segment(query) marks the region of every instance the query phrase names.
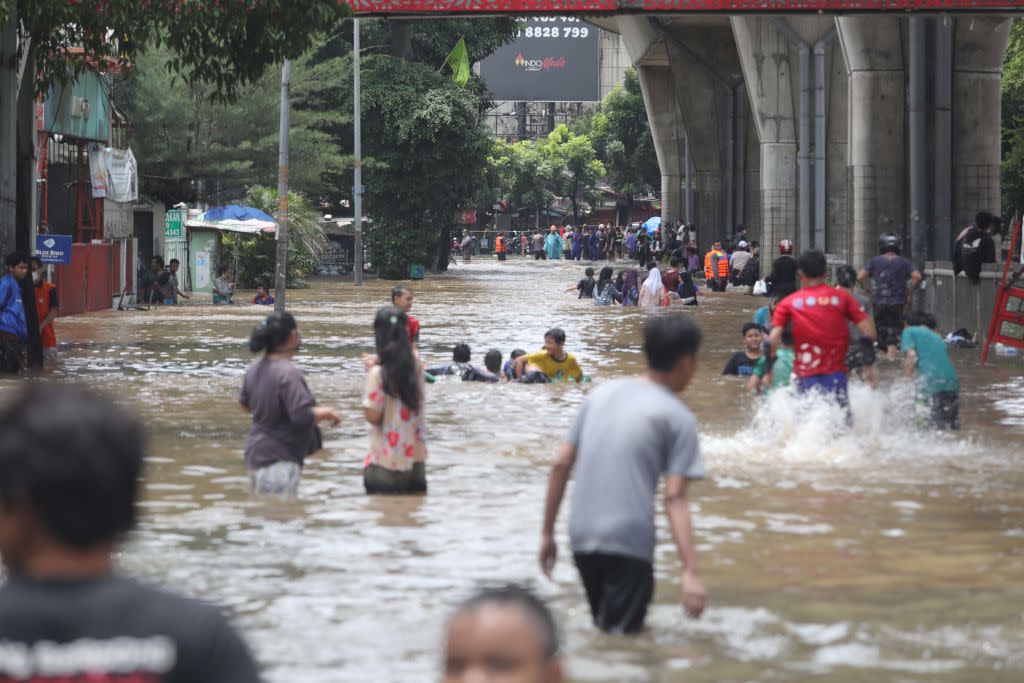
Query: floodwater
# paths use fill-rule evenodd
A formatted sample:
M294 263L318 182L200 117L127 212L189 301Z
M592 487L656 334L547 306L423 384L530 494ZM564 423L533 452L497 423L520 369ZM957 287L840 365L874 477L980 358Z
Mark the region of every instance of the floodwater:
M1024 375L1020 366L982 369L975 350L954 352L963 381L963 432L951 436L914 430L908 395L893 366L883 367L881 390L853 389L855 429L844 436L832 427L840 419L819 405L794 413L792 399L781 395L764 405L754 405L736 380L717 376L727 357L740 343L739 327L763 301L738 294L709 298L694 312L707 333L700 374L682 397L700 419L708 480L693 486L697 539L711 604L701 621L686 620L680 606L680 567L660 511L656 594L646 635L617 639L594 632L566 545L567 505L559 519L560 556L555 583L546 582L536 566L543 497L552 452L589 387L489 385L442 381L427 388L430 495L420 498L364 496L360 469L368 432L359 408L363 374L359 355L371 350L370 324L375 309L387 301L391 283L370 281L359 290L349 283L323 282L288 295L304 340L298 361L321 402L339 407L346 421L325 434L326 450L308 461L298 503L251 502L241 452L248 420L237 405L249 331L267 310L252 306L216 307L194 304L148 312L109 312L59 320L65 367L57 374L113 391L142 414L153 435L143 522L120 561L144 577L224 605L247 636L270 680L277 683L354 681L423 682L438 679L443 621L453 604L481 583L511 580L531 583L549 600L561 624L573 682L1024 681ZM594 383L642 370L639 330L645 314L635 309L597 308L561 291L581 278L581 265L479 259L416 285L414 311L423 324L422 351L427 362L443 361L457 341L470 342L477 362L487 349L540 348L545 329L559 325Z

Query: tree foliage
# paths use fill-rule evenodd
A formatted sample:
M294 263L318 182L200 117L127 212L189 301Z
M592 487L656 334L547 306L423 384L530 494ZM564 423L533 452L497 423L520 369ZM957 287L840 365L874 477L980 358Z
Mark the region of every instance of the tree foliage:
M319 212L303 195L289 191L289 233L287 274L286 281L289 288L306 286L305 279L315 271L317 261L327 248L327 241L319 221ZM226 263L233 265L237 282L244 287L272 286L275 277L276 241L273 236L261 234L226 233L225 237ZM276 215L278 195L276 189L255 185L248 190L246 203L271 215Z
M1002 150L1002 198L1004 206L1013 208L1024 207L1024 24L1019 20L1015 20L1011 30L1009 45L1006 54L1002 79L1002 119L1003 123Z
M497 140L493 145L487 160L493 182L488 188L494 187L500 190L500 195L489 199L504 199L513 207L530 207L536 212L548 206L555 196L555 189L558 185L558 176L562 170L562 165L553 163L548 158L537 141L523 141L512 144Z
M0 26L4 25L13 13L30 41L30 52L37 75L37 91L43 92L54 83L70 81L94 60L109 59L125 62L135 57L138 48L152 45L169 47L169 68L190 83L212 84L216 97L234 98L243 87L261 79L268 65L303 54L316 35L331 28L339 18L347 14L347 6L334 0L0 0Z
M539 142L542 152L555 171L553 189L557 195L569 199L573 207L574 224L579 222L579 204L581 200L593 205L599 200L598 183L605 175L605 167L597 157L590 135L573 133L567 125L561 123L545 138Z

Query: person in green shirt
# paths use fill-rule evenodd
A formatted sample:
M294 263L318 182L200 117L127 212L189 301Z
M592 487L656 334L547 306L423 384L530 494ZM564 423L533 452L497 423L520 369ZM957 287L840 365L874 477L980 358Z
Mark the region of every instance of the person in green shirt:
M916 376L918 421L921 428L946 429L956 430L960 428L959 413L959 398L960 382L949 358L945 341L935 331L938 323L931 314L916 312L908 316L901 340L901 346L905 355L903 367L905 377L909 379Z
M756 363L747 385L748 390L752 393L770 393L781 387L790 386L794 362L793 339L791 330L783 330L782 345L778 350L774 362L770 364L765 353Z

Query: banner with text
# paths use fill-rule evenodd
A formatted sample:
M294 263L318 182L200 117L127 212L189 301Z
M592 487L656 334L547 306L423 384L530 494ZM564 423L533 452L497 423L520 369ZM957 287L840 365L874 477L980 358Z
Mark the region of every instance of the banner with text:
M600 99L599 77L600 73L599 29L575 17L536 17L525 21L516 40L500 48L480 63L481 76L498 101L596 101Z

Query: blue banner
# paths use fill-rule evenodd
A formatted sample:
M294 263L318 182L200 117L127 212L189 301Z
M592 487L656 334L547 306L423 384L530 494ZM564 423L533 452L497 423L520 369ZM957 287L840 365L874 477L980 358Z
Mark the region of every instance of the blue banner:
M63 235L43 234L36 237L36 254L44 264L71 264L72 241L72 237L68 235Z

